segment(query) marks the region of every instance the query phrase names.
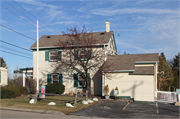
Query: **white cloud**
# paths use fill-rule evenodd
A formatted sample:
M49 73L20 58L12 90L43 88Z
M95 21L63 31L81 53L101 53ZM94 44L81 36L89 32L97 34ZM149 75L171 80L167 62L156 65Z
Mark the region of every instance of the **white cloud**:
M31 4L37 6L36 10L40 10L45 9L47 12L48 16L46 18L50 19L51 20L58 16L64 16L65 14L63 13L65 12L59 9L63 9L62 8L61 4L60 6L50 5L52 4L47 4L44 2L42 2L34 0L17 0L15 1L21 2L28 3L26 4Z
M61 24L59 25L63 24L67 25L76 24L78 22L70 21L63 21L59 22L56 22L51 25L54 25Z
M119 14L129 14L140 13L144 13L148 14L146 13L153 14L168 14L166 13L171 14L178 14L178 10L162 9L155 9L139 8L131 8L117 9L113 9L101 8L99 9L94 9L89 12L92 14L93 14L105 16L113 16Z

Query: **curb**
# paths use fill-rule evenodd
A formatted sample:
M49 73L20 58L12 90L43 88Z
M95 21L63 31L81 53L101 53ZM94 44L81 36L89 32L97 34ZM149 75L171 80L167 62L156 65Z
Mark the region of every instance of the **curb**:
M14 108L0 107L1 110L7 110L12 111L16 111L29 112L37 113L48 114L58 114L65 115L65 114L59 111L55 111L43 110L38 110L28 109Z

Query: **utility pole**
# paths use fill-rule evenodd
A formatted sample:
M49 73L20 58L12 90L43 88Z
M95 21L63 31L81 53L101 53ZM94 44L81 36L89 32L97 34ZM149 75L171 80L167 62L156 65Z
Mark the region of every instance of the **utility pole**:
M36 97L36 101L35 101L37 104L37 100L39 91L39 32L38 28L39 30L38 25L38 16L37 18L37 70L36 68L37 71L36 76L37 74L36 78L37 76L37 86Z

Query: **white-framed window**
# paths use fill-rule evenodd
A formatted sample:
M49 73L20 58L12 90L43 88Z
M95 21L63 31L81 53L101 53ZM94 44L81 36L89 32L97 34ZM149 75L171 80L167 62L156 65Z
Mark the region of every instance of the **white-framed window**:
M78 87L86 87L86 80L82 78L82 77L79 73L78 78Z
M57 61L58 59L58 51L50 51L49 54L49 60L52 61Z
M59 83L59 75L57 74L52 74L52 78L51 83Z

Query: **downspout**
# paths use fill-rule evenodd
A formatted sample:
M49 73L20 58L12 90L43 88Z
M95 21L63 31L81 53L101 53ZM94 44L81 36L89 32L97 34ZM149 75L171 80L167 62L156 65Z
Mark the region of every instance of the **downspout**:
M157 77L158 69L157 71L158 66L157 65L158 65L156 61L156 90L157 92Z
M156 61L155 70L155 91L158 91L157 90L157 80L158 68L157 70L158 66L156 65L158 65ZM155 94L156 99L157 97L157 92Z
M104 46L104 61L106 61L106 56L105 45Z

